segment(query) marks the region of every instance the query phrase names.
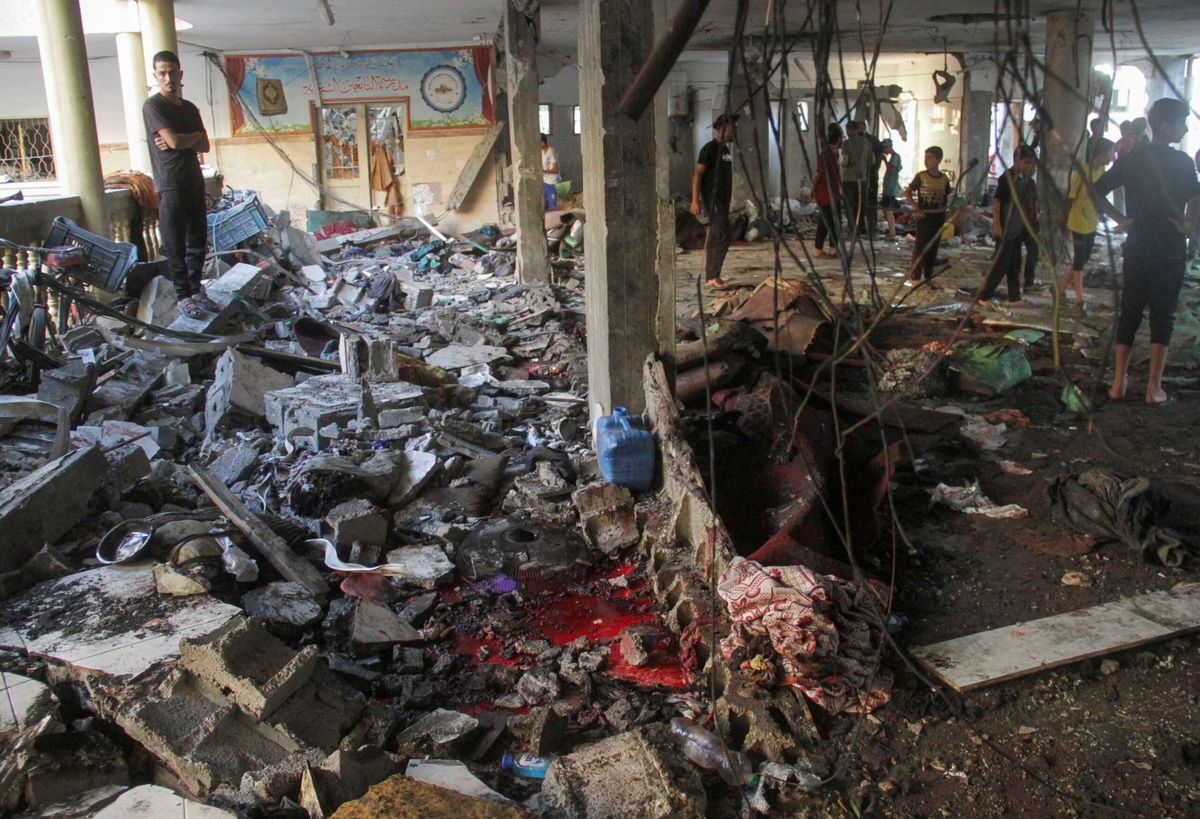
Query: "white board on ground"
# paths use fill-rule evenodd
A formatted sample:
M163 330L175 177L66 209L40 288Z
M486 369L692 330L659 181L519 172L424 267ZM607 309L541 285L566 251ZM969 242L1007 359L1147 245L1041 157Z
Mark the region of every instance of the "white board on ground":
M1043 670L1137 646L1200 628L1200 583L1179 583L1169 589L952 639L910 650L912 657L958 691L965 691Z
M145 817L151 819L233 819L234 813L186 799L166 788L153 785L143 785L127 791L109 806L94 814L93 819L129 819L133 817Z

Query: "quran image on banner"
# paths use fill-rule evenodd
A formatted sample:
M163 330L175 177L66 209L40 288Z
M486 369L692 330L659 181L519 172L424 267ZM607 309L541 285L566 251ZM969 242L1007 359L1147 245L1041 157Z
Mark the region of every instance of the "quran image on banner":
M272 133L311 133L310 102L326 106L370 102L404 101L408 117L405 131L482 127L494 122L494 57L490 45L435 49L315 53L311 55L312 66L304 55L256 54L226 56L226 68L231 95L231 122L233 135L252 135L264 131Z

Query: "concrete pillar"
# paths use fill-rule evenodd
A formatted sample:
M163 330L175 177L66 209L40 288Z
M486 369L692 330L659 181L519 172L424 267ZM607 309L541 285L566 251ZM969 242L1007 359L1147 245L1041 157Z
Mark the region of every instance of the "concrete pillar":
M62 193L80 197L83 224L89 231L108 236L109 220L105 199L93 99L80 10L77 0L44 0L36 5L38 10L40 58L49 106L50 122L56 169Z
M656 247L659 228L657 171L655 165L655 116L648 112L636 121L618 113L617 106L653 47L654 23L652 6L642 0L584 0L580 4L579 56L585 203L587 212L586 235L587 272L586 289L589 388L593 419L619 405L639 413L645 406L642 376L645 358L655 350L659 291L656 271Z
M1158 56L1158 66L1151 65L1147 79L1147 86L1148 104L1152 105L1155 100L1165 97L1177 98L1186 93L1188 57Z
M974 190L976 198L984 192L993 137L992 110L998 74L995 64L987 55L970 54L965 57L965 64L970 67L964 74L963 85L961 124L962 132L962 154L960 160L964 167L973 159L978 159L978 163L969 173L965 174L961 186L963 193Z
M175 26L174 0L139 0L138 8L144 55L148 77L153 77L153 66L151 62L154 55L160 51L167 50L178 54L179 50Z
M734 149L734 173L731 209L738 208L748 200L768 200L774 193L769 190L768 147L771 143L769 87L763 81L765 68L757 54L743 54L735 47L733 59L733 71L729 99L730 110L741 115L735 128ZM742 70L743 58L748 63L748 70ZM718 106L723 110L723 101L718 101Z
M656 331L656 347L667 355L667 374L673 379L673 358L670 354L674 350L676 330L675 283L675 208L671 192L670 175L671 156L670 147L670 124L668 115L669 83L664 83L643 117L653 116L655 144L655 183L658 218L655 267L658 286ZM652 0L656 41L663 35L669 25L668 0Z
M1043 124L1043 162L1046 167L1038 186L1048 217L1058 213L1064 205L1069 175L1076 161L1084 161L1091 92L1090 86L1094 21L1088 11L1074 10L1050 12L1046 18L1046 70L1042 102L1050 122ZM1045 218L1046 226L1055 224L1055 218Z
M143 104L147 97L148 79L141 34L137 32L120 32L115 35L122 92L122 102L129 149L129 167L144 173L150 173L151 167L142 110Z
M550 268L546 244L543 196L543 183L538 112L539 86L536 65L536 52L540 14L535 3L528 16L517 8L516 0L505 0L505 68L509 115L510 152L512 159L516 225L518 229L517 260L517 274L521 281L550 281Z

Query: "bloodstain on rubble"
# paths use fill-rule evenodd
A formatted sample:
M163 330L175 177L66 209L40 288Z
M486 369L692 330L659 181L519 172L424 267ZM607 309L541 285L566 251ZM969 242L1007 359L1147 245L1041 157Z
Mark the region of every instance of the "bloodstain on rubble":
M654 652L654 662L640 667L631 666L621 655L619 634L629 626L657 623L656 600L645 578L633 578L637 563L626 563L602 573L584 584L570 586L556 593L538 595L518 609L519 630L504 637L458 634L455 652L468 656L476 663L485 662L512 667L526 667L533 664L533 656L503 652L504 646L518 639L544 639L554 646L567 646L582 637L593 645L608 646L608 660L601 673L643 687L675 689L689 688L692 683L692 675L680 662L674 646ZM444 602L458 601L469 585L448 591L443 597ZM613 584L613 580L628 583L624 588ZM481 648L487 659L480 660Z

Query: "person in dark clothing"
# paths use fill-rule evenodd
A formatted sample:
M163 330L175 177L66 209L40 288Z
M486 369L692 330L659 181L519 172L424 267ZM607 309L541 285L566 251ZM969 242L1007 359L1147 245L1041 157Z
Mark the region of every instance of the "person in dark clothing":
M734 126L738 115L722 114L712 124L715 138L702 147L692 180L691 212L698 217L701 213L701 206L708 217L708 229L705 246L706 254L705 271L706 281L710 286L721 287L726 284L719 274L732 239L732 233L729 221L729 209L732 192L732 157L728 146L734 137Z
M1108 396L1116 401L1124 398L1127 388L1127 375L1132 345L1145 311L1149 306L1150 340L1149 374L1144 399L1147 404L1160 405L1170 400L1161 383L1173 326L1173 316L1184 277L1187 239L1196 235L1197 218L1200 213L1200 187L1194 162L1185 154L1169 146L1182 140L1187 131L1188 106L1173 98L1161 98L1151 106L1148 118L1153 137L1150 145L1125 154L1095 183L1095 205L1127 229L1121 299L1116 329L1114 373ZM1108 193L1123 185L1128 213L1124 214L1104 199Z
M814 240L815 256L822 258L837 258L838 239L842 194L842 188L838 152L843 139L842 131L838 123L830 123L827 129L827 146L820 154L814 176L814 194L819 210L819 215ZM825 244L828 239L831 250L825 251Z
M153 61L154 75L160 90L144 102L143 115L151 156L154 181L159 198L159 225L163 252L168 261L170 275L179 300L179 312L191 318L203 318L205 311L216 312L221 308L203 291L201 280L207 245L207 227L204 182L198 156L210 149L209 140L197 107L182 97L182 72L177 55L168 50L155 54Z
M1025 282L1027 287L1031 284L1037 260L1037 191L1033 176L1036 169L1036 153L1030 145L1022 145L1015 151L1014 166L1001 175L992 204L993 218L993 235L996 240L996 248L992 263L979 296L979 303L984 306L990 301L1001 279L1007 278L1009 306L1019 306L1024 304L1021 294L1021 266L1022 248L1026 248L1025 269Z
M945 152L938 146L932 146L925 151L924 158L925 169L916 175L905 191L905 196L911 207L913 217L916 222L916 238L906 286L916 286L922 279L931 280L939 249L941 233L945 223L947 209L952 190L948 177L938 169Z

